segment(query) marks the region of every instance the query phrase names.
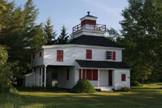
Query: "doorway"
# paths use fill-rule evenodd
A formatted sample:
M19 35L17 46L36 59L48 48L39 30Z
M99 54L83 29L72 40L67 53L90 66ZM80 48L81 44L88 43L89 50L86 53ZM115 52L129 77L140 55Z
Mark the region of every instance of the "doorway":
M113 78L112 80L113 74L112 76L113 72L112 74L113 71L112 70L108 70L108 86L112 86L113 84Z

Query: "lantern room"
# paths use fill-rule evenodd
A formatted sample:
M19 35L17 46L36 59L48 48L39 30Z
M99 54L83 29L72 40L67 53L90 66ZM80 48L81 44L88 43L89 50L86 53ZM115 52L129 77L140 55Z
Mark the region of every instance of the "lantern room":
M100 36L104 36L104 34L106 31L106 25L98 24L97 23L97 17L90 14L90 11L88 11L86 16L85 16L80 19L80 24L79 24L75 26L74 25L72 32L73 30L73 37L77 37L83 35L90 35L94 36L95 35Z

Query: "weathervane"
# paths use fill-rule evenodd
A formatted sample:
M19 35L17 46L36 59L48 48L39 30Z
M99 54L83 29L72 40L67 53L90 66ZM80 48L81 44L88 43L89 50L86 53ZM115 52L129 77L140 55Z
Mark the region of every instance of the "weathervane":
M90 15L90 11L87 11L87 14Z

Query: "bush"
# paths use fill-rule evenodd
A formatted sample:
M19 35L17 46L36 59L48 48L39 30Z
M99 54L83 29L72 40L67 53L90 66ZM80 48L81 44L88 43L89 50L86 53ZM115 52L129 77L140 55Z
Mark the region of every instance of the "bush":
M131 85L134 86L141 86L141 85L138 81L134 81L134 83L133 81Z
M72 91L76 93L92 93L96 92L96 91L92 84L87 80L79 80L76 85L72 88Z
M9 87L3 87L1 84L0 87L0 93L8 93L10 89Z

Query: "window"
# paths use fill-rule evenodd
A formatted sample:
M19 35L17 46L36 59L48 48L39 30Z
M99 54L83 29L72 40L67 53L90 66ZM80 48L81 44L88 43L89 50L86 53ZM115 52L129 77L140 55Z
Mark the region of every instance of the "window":
M63 60L63 50L57 50L57 61L62 62Z
M88 49L86 51L86 59L92 59L92 50Z
M116 60L116 52L114 51L106 51L106 59L111 60Z
M126 81L126 74L122 74L121 77L121 81Z
M79 77L80 81L81 79L92 80L98 80L98 70L94 69L80 69L79 72Z
M112 52L111 51L107 51L106 54L106 59L112 59Z

